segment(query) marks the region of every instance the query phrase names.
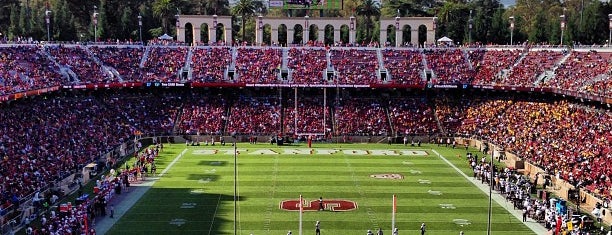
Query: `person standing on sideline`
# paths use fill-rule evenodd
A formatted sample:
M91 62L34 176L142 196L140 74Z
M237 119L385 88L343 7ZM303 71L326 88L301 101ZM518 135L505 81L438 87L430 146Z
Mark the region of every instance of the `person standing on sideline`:
M323 211L324 209L323 204L323 200L321 196L319 199L319 211Z
M523 208L522 213L522 220L523 222L527 222L527 208Z
M426 231L426 227L425 223L422 223L421 228L420 226L421 235L424 235Z
M379 228L376 235L383 235L383 232L381 228Z
M398 235L398 228L394 228L392 235Z
M320 221L316 221L315 228L315 233L316 235L320 235L321 234L320 231Z

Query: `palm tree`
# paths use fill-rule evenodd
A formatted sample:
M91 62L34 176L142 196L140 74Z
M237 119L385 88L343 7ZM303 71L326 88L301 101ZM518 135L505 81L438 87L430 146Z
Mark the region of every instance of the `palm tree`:
M205 12L209 15L213 14L220 15L228 15L229 13L228 8L229 10L229 4L228 0L205 0Z
M255 5L253 1L254 0L240 0L232 9L232 13L235 15L240 15L241 17L242 33L242 38L241 38L244 42L245 38L245 23L246 17L248 17L254 14L255 12Z
M168 32L168 24L169 18L173 17L174 15L178 13L177 11L176 13L176 6L172 0L156 0L153 4L153 12L154 16L160 19L161 19L163 32L166 33Z
M371 31L374 26L373 25L372 16L380 16L381 13L379 4L376 2L372 0L363 0L363 2L358 6L357 7L357 15L364 16L366 21L366 26L367 34L366 34L369 39L368 42L372 41L372 35Z

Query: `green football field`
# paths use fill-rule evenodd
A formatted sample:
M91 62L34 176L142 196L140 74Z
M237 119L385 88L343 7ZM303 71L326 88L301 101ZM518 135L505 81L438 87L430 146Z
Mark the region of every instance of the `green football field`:
M237 206L234 214L234 162L233 147L168 145L157 159L158 173L165 172L153 186L110 230L108 234L234 234L234 223L238 234L274 234L285 235L289 230L298 235L299 221L298 201L301 194L306 202L302 217L304 234L314 234L314 223L321 220L321 233L337 235L350 234L365 234L368 229L374 231L381 227L386 234L391 234L393 195L397 196L396 226L402 234L419 234L420 223L427 223L427 234L457 234L462 230L467 234L486 234L487 228L489 199L487 195L467 180L453 168L434 153L439 153L470 177L471 172L465 159L465 149L453 149L431 145L410 148L402 145L370 144L314 144L312 152L304 145L280 146L240 143L238 147ZM534 234L527 227L494 202L492 221L492 234ZM324 198L326 210L318 211L318 197Z

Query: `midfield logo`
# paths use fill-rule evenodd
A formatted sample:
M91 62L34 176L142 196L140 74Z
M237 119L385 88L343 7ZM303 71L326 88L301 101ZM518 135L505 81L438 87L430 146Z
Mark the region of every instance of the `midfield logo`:
M323 207L325 211L333 211L338 212L351 211L357 209L357 203L353 201L348 200L336 199L323 199ZM299 200L298 199L294 200L285 200L280 203L280 209L284 210L293 211L299 211ZM303 211L318 211L320 206L318 200L313 200L309 201L303 200Z

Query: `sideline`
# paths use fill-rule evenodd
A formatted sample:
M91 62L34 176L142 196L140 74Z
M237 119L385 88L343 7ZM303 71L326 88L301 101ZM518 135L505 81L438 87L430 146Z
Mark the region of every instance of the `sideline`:
M98 217L94 226L97 234L105 234L112 228L115 223L119 221L122 216L138 201L174 164L184 156L188 149L186 147L180 154L176 156L172 162L156 177L147 177L144 182L130 187L131 191L129 192L124 192L114 198L109 205L113 205L112 201L113 202L119 202L116 204L114 204L114 218L110 218L109 216L103 217Z
M487 195L489 194L489 186L478 181L468 176L464 173L458 168L444 157L433 149L431 151L434 153L447 164L457 171L457 172ZM518 221L522 221L522 213L520 210L516 210L507 202L505 198L497 192L493 190L492 198L498 205L506 210L515 217ZM542 225L536 221L531 218L528 218L527 222L522 222L536 234L549 234L549 231Z

